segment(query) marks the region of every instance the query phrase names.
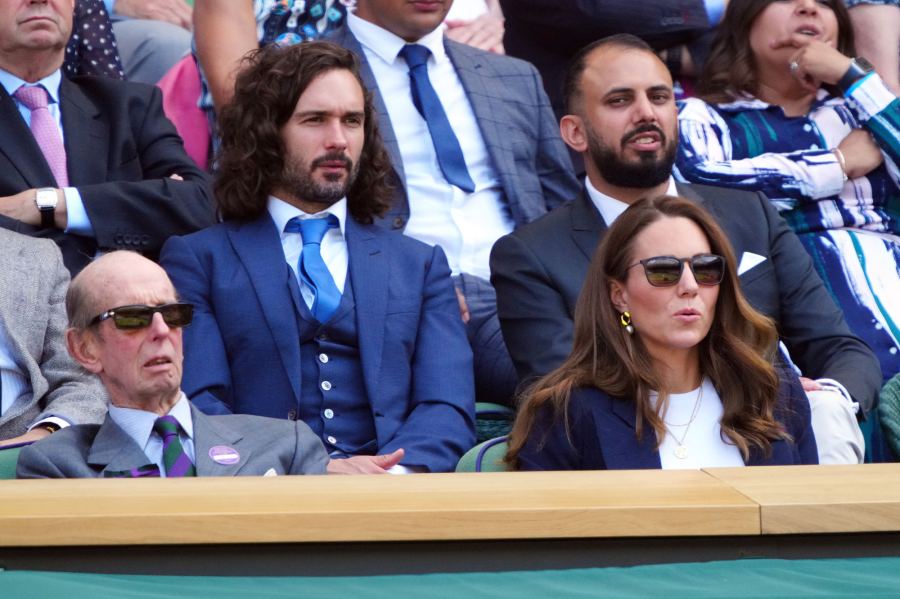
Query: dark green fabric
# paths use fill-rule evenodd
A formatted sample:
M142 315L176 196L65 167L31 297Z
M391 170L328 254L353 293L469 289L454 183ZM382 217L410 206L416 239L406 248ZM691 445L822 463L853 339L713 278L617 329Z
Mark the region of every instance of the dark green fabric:
M899 373L885 384L880 393L878 409L878 413L885 439L896 459L900 457L900 375Z
M204 599L262 599L292 597L333 599L338 598L492 599L569 598L594 597L632 599L651 597L696 599L711 598L745 599L858 597L873 598L900 596L900 558L864 558L860 559L798 560L751 559L719 562L655 565L617 568L487 573L440 574L367 577L190 577L103 575L24 571L0 571L0 595L5 599L23 599L55 597L70 599L113 597L120 599L167 598Z
M16 467L19 454L22 448L15 448L9 449L0 450L0 480L15 478Z

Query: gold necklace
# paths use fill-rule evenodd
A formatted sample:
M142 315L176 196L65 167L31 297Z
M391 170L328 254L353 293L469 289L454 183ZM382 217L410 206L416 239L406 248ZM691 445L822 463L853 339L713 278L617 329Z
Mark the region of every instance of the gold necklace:
M669 433L677 443L677 447L673 451L674 455L679 459L686 459L688 455L688 448L683 444L689 431L691 425L695 419L699 412L699 408L702 402L703 388L703 382L701 379L701 383L689 421L685 424L675 425L664 422ZM674 433L669 426L686 426L680 440Z

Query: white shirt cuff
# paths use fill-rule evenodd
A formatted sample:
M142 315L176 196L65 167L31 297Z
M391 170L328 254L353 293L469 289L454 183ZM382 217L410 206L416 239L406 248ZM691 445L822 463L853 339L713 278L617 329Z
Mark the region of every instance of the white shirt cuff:
M67 187L62 189L65 195L67 216L68 223L64 233L71 233L89 237L95 237L94 232L90 221L87 214L81 197L77 188Z

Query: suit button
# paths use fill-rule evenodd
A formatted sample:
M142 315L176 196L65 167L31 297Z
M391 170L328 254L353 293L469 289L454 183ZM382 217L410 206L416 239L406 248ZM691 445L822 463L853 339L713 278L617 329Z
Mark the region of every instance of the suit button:
M328 340L328 338L326 334L321 334L317 336L317 340L321 342L324 341Z
M332 389L332 384L328 381L326 380L321 382L321 387L324 391L328 391Z
M123 238L122 234L116 234L114 238L115 243L118 245L122 245L123 243Z
M297 419L297 413L295 409L291 409L288 413L287 418L292 421Z
M334 445L337 443L337 439L336 438L332 436L327 436L326 439L328 443Z
M143 235L140 240L140 244L144 246L150 245L149 244L149 236L147 235Z
M324 364L328 363L329 359L329 357L324 353L320 353L318 357L319 361L323 364Z
M323 413L324 417L327 419L331 419L334 417L334 413L332 409L325 409Z
M399 216L393 219L392 225L394 229L398 229L402 228L405 224L405 219Z

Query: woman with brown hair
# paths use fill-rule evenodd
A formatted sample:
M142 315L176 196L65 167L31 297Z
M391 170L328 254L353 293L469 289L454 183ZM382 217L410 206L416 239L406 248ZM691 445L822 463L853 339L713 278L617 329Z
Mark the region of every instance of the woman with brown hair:
M852 26L843 0L732 0L728 5L698 87L698 97L685 100L679 114L680 140L676 175L687 181L765 193L798 235L855 334L869 345L880 361L884 381L900 370L900 265L900 102L864 58L855 56Z
M818 463L808 403L794 373L774 366L778 338L772 321L751 308L740 291L733 252L721 229L703 209L686 199L664 197L638 201L622 214L608 230L595 255L576 308L573 350L564 364L529 388L510 436L507 461L513 468L555 470L662 468Z

